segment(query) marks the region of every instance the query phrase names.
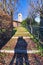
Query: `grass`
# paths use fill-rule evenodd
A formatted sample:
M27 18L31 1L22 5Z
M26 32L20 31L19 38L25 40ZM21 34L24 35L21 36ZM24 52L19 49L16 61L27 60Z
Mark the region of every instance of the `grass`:
M1 29L0 32L1 34Z
M0 57L5 57L7 55L4 53L0 53Z
M0 29L0 33L5 32L6 32L6 29L2 29L1 31Z
M43 48L40 44L39 39L35 39L37 38L31 34L27 28L26 28L29 33L29 36L33 41L34 42L37 44L37 48L39 51L40 49L42 53L43 49Z
M13 33L11 34L15 37L20 36L29 37L37 44L37 48L42 50L42 48L39 44L39 40L36 39L35 36L34 36L30 33L29 32L26 28L22 27L15 27L17 28L13 28ZM5 48L8 49L10 48Z
M17 29L18 28L13 28L12 36L16 33Z
M22 27L17 27L16 30L17 30L14 36L17 37L18 36L22 36L26 37L31 36L32 37L32 35L30 35L30 34L26 28Z
M39 42L39 39L36 39L36 36L32 35L26 27L25 27L29 33L29 36L37 45L38 50L41 50L42 52L43 49Z
M43 48L40 44L39 41L40 40L35 38L37 37L33 36L32 40L37 44L37 49L41 51L39 54L42 56L43 56Z
M10 50L10 49L9 45L7 48L6 46L6 50Z
M18 27L17 29L18 33L19 31L22 32L28 32L28 30L26 28L22 27Z

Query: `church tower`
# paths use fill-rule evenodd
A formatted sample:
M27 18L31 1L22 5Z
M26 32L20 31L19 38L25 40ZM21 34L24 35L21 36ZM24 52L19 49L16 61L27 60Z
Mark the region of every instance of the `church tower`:
M18 21L21 22L22 22L22 14L20 12L18 15Z

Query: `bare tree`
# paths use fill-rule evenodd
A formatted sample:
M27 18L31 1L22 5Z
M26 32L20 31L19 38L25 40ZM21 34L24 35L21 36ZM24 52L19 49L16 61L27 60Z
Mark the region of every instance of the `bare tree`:
M35 13L36 16L36 13L40 13L41 14L43 10L43 0L37 0L36 2L36 4L33 0L30 5L33 10Z
M17 10L18 0L1 0L1 2L0 6L2 6L2 9L7 13L8 11L11 17L11 21L10 26L8 22L8 28L6 23L5 26L6 27L7 27L6 31L10 31L12 32L13 28L13 16L15 11ZM9 30L8 29L9 26ZM6 22L6 21L5 20L5 22Z
M38 1L34 0L36 1L30 0L30 8L31 8L30 12L29 12L32 18L34 18L38 13L40 16L40 31L39 29L40 34L40 38L43 42L43 32L42 34L43 28L43 0L36 0Z
M13 16L15 11L17 7L15 6L18 4L18 0L9 0L9 5L8 3L10 12L11 18L11 24L13 30Z
M36 17L37 14L40 14L40 17L43 16L43 0L36 0L38 1L34 0L30 0L30 3L28 11L29 11L29 15L31 19L30 22L30 26L32 21L32 19ZM31 26L29 27L33 28ZM32 31L32 30L31 29L31 31Z
M2 0L3 4L2 3L3 7L3 9L6 13L7 8L6 7L6 0Z

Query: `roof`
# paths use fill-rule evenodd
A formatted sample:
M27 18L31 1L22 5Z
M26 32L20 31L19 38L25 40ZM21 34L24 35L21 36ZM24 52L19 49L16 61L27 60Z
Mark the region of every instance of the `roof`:
M19 21L13 20L13 22L16 22L21 23Z

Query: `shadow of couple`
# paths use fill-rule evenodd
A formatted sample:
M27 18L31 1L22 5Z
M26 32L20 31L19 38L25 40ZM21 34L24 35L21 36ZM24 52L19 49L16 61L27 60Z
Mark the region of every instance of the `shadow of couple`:
M13 57L9 65L29 65L29 62L27 52L27 42L22 38L24 37L19 37L17 41L16 45L14 49L15 52ZM15 63L13 62L15 61ZM15 59L16 59L17 60L15 60Z

